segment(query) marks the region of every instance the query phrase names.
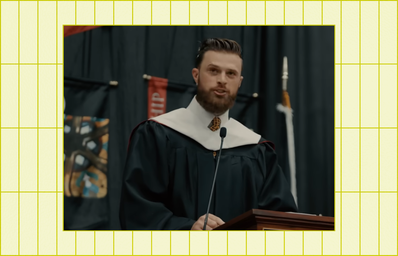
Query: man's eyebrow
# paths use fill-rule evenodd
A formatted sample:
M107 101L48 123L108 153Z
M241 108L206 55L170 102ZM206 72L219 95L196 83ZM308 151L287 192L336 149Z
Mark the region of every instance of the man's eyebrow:
M227 68L227 71L232 71L237 73L239 72L235 69L229 68ZM208 67L211 67L220 68L220 67L214 64L209 64Z
M209 64L208 67L213 67L220 68L220 67L214 64Z

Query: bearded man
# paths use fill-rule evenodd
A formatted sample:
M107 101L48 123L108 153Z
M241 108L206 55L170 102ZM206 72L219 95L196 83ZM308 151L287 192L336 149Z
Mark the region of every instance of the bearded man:
M240 45L233 40L215 38L203 40L196 58L196 66L192 71L192 75L197 85L197 94L187 108L181 108L145 121L135 128L130 138L127 160L124 172L120 214L121 228L131 230L203 230L205 217L220 147L220 128L224 127L228 130L224 141L206 229L211 230L251 209L263 209L281 211L298 211L288 184L277 162L277 157L272 145L260 136L229 116L229 109L233 107L237 93L243 79L241 73L243 64Z

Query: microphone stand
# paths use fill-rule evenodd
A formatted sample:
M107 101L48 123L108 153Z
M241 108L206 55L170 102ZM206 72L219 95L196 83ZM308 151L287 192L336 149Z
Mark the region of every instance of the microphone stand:
M226 128L224 127L222 127L220 131L221 143L220 148L220 152L218 156L215 173L214 176L213 180L212 187L211 191L208 205L205 219L204 223L203 230L206 230L207 220L208 222L208 217L211 201L215 183L218 169L220 159L222 150L223 141L226 135Z

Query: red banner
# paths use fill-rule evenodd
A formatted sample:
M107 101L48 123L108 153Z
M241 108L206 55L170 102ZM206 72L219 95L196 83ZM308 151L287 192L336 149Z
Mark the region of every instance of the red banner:
M100 27L102 26L64 26L64 37L66 37L75 34L83 32Z
M162 114L166 112L166 106L167 90L168 80L164 78L160 78L152 76L148 83L148 118L156 117L157 116Z

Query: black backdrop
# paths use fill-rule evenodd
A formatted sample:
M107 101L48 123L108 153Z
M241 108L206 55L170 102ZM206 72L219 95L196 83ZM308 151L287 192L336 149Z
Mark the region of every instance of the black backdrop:
M242 45L244 63L243 74L244 78L240 92L250 94L257 92L260 96L259 103L247 114L245 123L256 132L275 143L281 167L289 181L289 171L287 151L287 144L284 115L276 110L276 105L281 102L281 73L283 56L288 56L289 74L288 89L294 114L294 126L296 154L297 191L300 212L320 214L334 217L334 26L317 26L234 27L228 26L215 27L211 26L199 27L186 26L170 27L103 27L67 37L64 41L64 75L70 77L90 79L106 82L112 80L118 81L118 86L110 88L110 133L108 177L109 229L114 230L120 229L118 216L122 174L125 161L128 141L131 130L139 123L147 118L147 82L143 78L143 74L161 77L187 84L193 84L191 73L199 43L203 39L211 37L223 37L235 40Z

